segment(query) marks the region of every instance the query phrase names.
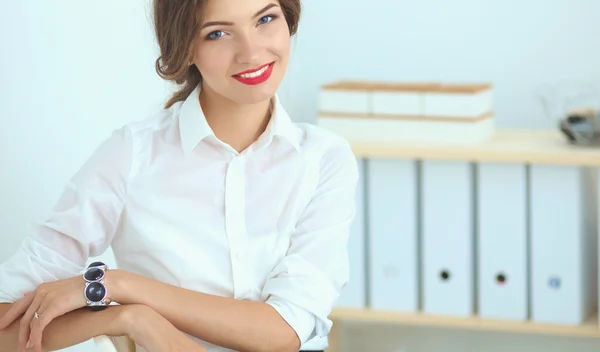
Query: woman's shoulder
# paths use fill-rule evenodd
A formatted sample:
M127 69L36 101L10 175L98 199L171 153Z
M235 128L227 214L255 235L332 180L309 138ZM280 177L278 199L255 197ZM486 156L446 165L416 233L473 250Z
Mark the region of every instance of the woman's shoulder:
M176 107L172 107L167 109L156 110L150 113L144 115L134 116L128 116L123 124L114 127L112 130L96 148L95 154L103 154L108 157L112 155L129 155L129 161L132 162L133 155L138 155L140 151L144 150L142 146L153 145L152 139L165 137L172 134L175 119Z
M312 123L304 122L297 122L295 124L298 129L302 131L303 138L301 144L303 148L318 149L324 151L332 149L350 149L350 144L348 140L342 136L332 131Z
M351 184L355 183L358 177L358 163L350 142L342 136L332 131L318 125L309 123L296 123L296 126L303 131L304 138L300 148L309 155L309 158L319 165L320 177L325 180L334 179L342 184L341 180L348 180Z
M357 159L348 140L342 136L332 131L311 123L294 123L302 132L304 137L300 145L301 150L318 163L322 172L327 173L333 171L343 173L350 177L357 173Z
M145 114L130 118L128 122L122 127L127 129L134 135L151 131L155 131L168 128L174 124L179 105L177 104L165 109L155 110Z

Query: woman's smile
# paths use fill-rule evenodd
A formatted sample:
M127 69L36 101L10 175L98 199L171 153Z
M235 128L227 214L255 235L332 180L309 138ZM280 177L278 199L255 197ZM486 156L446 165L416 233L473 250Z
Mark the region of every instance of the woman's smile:
M272 73L275 62L272 62L253 69L244 71L234 75L232 77L244 84L251 85L256 85L264 82L269 79Z

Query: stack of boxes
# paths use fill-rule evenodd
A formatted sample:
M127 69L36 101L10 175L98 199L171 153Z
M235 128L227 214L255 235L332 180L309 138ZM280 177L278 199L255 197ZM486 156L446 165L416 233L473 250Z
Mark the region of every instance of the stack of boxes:
M449 143L458 144L483 142L489 139L494 131L493 90L491 84L400 83L342 81L322 86L319 98L318 124L352 141L405 142Z

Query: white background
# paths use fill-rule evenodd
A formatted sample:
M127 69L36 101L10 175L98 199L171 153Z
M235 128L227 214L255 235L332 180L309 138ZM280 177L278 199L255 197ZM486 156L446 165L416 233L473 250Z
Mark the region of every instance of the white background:
M495 86L495 109L500 127L547 128L556 124L544 116L534 92L547 84L567 80L585 80L600 77L600 2L596 0L527 0L523 1L439 0L334 0L320 1L306 1L299 34L293 45L294 56L280 94L293 120L315 121L318 85L337 79L492 81ZM168 87L154 72L155 51L148 0L58 1L0 1L0 261L7 259L17 248L31 222L41 219L53 204L65 183L103 138L126 122L143 118L162 106L167 96ZM474 350L530 345L531 350L562 351L567 341L492 335L484 342L479 335L460 333ZM397 341L428 340L429 350L436 351L459 336L440 333L434 338L420 330ZM382 345L393 346L395 339L378 339ZM579 351L593 347L581 344ZM506 345L493 343L494 338Z

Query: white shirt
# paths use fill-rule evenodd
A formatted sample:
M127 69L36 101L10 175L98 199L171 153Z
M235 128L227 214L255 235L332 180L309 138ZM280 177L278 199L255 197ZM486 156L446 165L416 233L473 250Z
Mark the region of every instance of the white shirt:
M44 222L35 224L16 254L0 266L0 302L14 302L41 283L80 275L90 256L99 256L111 245L119 268L184 288L215 295L266 302L275 308L297 333L304 349L325 349L331 324L328 315L349 278L347 246L350 226L355 213L354 194L358 176L356 160L348 143L340 137L311 124L293 123L275 96L273 115L264 134L242 154L218 140L207 123L199 104L197 88L188 99L143 120L130 123L118 129L102 143L69 182L57 203ZM229 350L197 340L211 352Z

